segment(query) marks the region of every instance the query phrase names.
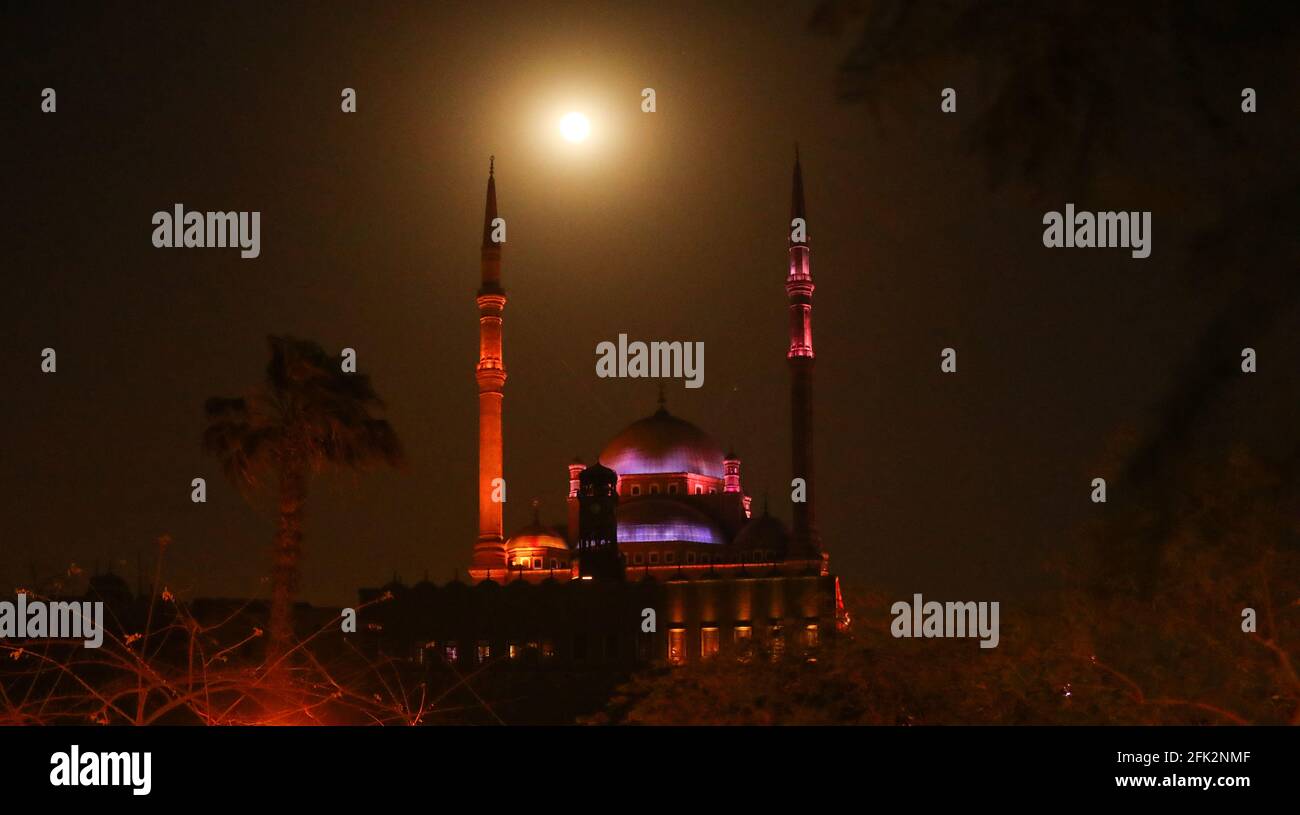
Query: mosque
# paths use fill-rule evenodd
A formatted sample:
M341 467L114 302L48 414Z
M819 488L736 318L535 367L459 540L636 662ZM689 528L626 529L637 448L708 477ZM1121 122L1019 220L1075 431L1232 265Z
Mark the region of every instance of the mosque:
M481 346L476 371L479 408L478 527L467 584L457 579L441 588L425 580L410 588L398 582L360 592L363 605L391 592L392 600L367 606L362 615L378 649L424 662L432 657L469 665L499 658L620 667L659 661L680 664L714 656L751 640L773 656L813 648L847 624L839 589L816 526L813 454L813 389L812 278L801 167L796 151L785 291L788 302L792 489L805 500L793 502L792 529L765 510L756 511L742 481L742 461L696 425L667 411L661 394L659 410L628 425L605 444L590 466L577 459L567 465L567 521L558 527L543 523L534 504L534 521L506 537L502 523L503 447L502 421L506 376L502 339L507 295L502 283L502 245L494 240L494 223L499 219L494 166L489 167L481 249L481 284L477 294Z

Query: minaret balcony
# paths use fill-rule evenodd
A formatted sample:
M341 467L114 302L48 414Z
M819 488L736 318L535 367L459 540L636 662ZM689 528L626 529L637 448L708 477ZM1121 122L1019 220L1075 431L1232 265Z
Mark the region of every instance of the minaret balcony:
M797 295L810 298L815 290L815 286L810 275L797 275L793 274L787 277L785 286L788 296L793 297Z
M507 377L504 369L498 361L495 365L480 364L476 372L476 378L480 392L501 391Z

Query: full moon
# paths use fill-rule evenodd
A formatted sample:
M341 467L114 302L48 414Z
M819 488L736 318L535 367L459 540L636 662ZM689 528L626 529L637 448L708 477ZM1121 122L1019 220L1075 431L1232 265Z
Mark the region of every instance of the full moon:
M577 112L570 112L561 119L560 124L561 133L566 140L576 143L586 140L590 131L590 124L586 116Z

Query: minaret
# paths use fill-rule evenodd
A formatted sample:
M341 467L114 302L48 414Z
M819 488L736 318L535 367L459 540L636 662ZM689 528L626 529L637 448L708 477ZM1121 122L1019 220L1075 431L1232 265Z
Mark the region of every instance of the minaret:
M500 286L501 245L493 240L494 222L498 217L494 172L494 156L490 160L481 251L481 285L477 295L480 329L480 355L476 370L479 397L479 463L478 478L479 530L473 556L473 569L478 570L504 570L506 566L501 499L505 497L503 475L502 406L506 376L502 351L502 317L506 299L505 290Z
M566 539L572 549L576 549L580 517L579 510L580 506L579 497L581 483L580 475L587 468L580 458L576 457L568 466L569 484L569 492L567 502L567 522Z
M797 144L793 176L790 236L788 248L789 269L785 287L788 296L790 341L787 356L791 372L792 476L806 481L806 501L793 503L793 536L797 547L808 552L820 552L820 539L816 528L814 507L815 485L813 462L813 385L814 353L811 321L814 286L811 274L803 185Z

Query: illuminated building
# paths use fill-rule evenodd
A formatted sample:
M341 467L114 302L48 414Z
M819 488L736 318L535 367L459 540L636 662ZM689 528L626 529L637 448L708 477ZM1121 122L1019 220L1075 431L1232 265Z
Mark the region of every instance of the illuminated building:
M500 655L624 666L661 659L678 664L708 658L755 640L773 654L812 649L844 621L839 592L815 525L812 398L814 350L811 324L813 284L807 234L791 231L785 287L789 306L789 363L791 374L792 478L803 480L805 501L795 502L793 531L765 510L755 514L743 487L741 459L695 425L668 412L661 394L658 411L627 426L604 445L591 467L578 460L567 464L567 523L557 529L542 523L534 503L534 521L508 538L503 537L499 482L503 472L502 409L505 368L502 346L502 248L490 240L492 222L497 216L496 181L490 166L482 248L482 280L477 299L480 318L480 354L476 371L479 395L479 531L469 572L473 586L457 581L440 588L426 582L411 588L390 586L398 601L377 609L390 653L404 652L412 645L463 661ZM791 220L806 218L801 167L795 154ZM645 609L655 611L655 631L642 630ZM362 591L363 602L383 590Z

